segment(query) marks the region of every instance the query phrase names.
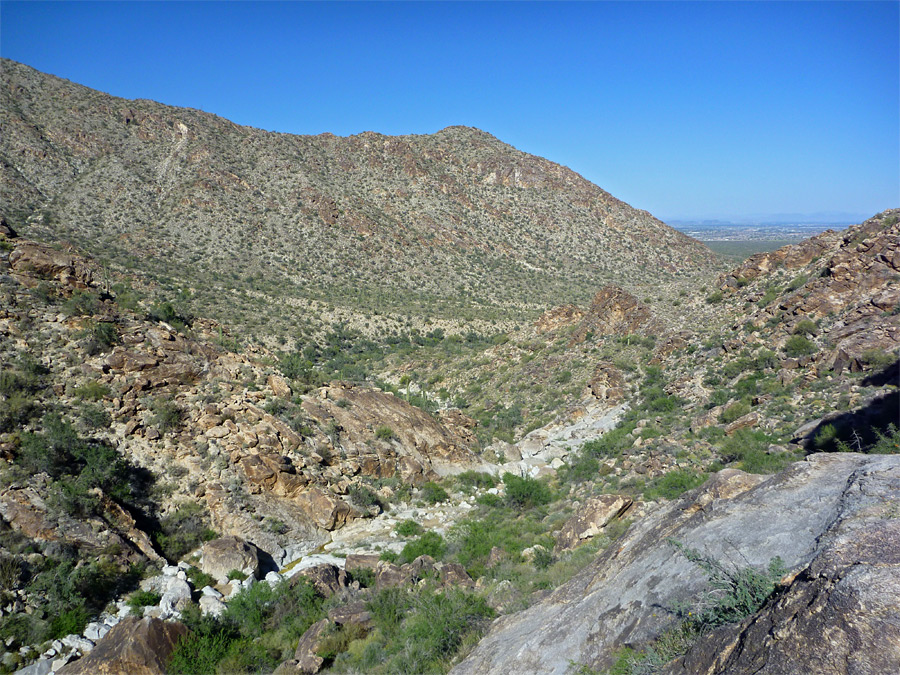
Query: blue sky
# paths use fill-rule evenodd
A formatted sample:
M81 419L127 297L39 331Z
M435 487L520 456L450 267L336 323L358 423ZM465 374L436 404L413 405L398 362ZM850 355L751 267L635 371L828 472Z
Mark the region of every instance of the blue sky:
M664 218L732 218L780 213L869 215L900 203L900 3L828 2L368 3L8 2L0 1L0 55L114 95L202 109L246 125L290 133L348 135L370 130L387 134L430 133L454 123L478 127L519 148L569 166L621 199Z

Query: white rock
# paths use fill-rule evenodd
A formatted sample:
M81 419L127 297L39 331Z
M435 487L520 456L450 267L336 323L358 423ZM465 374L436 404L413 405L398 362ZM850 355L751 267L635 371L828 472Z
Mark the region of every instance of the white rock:
M55 650L58 654L62 649L63 645L62 641L57 639L58 640L54 640L51 644L51 648Z
M173 577L177 574L179 570L177 566L166 565L162 569L162 575L169 577Z
M176 578L183 581L187 581L187 576L185 571L180 569L179 569L176 575Z
M170 614L178 610L191 601L191 588L187 582L176 578L173 578L161 599L159 605L162 612Z
M51 666L51 672L54 672L60 669L72 660L75 654L70 653L53 660Z
M192 567L190 564L184 561L180 561L177 566L180 569L186 571L190 570Z
M202 596L217 598L215 599L220 599L224 597L222 593L217 590L213 587L207 585L201 589Z
M62 643L67 646L82 653L88 653L94 646L94 642L87 638L76 635L68 635L62 639Z
M276 571L271 571L266 574L265 579L271 586L275 586L279 584L284 581L284 577Z
M95 642L101 639L109 632L110 628L108 625L98 622L91 622L86 627L84 631L84 637L89 640Z
M202 615L210 615L216 617L220 616L222 612L226 609L226 605L220 600L211 596L203 595L199 601Z

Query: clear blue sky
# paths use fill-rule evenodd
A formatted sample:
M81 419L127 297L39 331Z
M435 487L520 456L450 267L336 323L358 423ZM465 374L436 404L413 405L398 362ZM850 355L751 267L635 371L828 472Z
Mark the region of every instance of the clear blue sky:
M745 216L754 214L843 212L865 215L900 205L900 7L897 2L707 3L364 3L10 2L0 1L0 54L38 69L119 96L203 109L245 125L292 133L352 135L369 129L386 134L429 133L455 123L478 127L519 148L569 166L618 197L664 218Z

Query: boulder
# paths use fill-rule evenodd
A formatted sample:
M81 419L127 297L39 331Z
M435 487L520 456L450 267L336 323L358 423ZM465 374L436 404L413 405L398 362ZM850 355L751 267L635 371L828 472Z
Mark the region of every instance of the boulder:
M350 554L346 556L344 569L348 572L352 572L361 569L366 569L375 570L380 559L380 555L376 553L371 554Z
M272 391L276 396L289 399L292 395L292 391L286 380L282 377L275 374L270 374L267 379L267 384Z
M358 625L368 629L372 624L372 616L370 612L365 609L365 603L361 601L357 601L349 604L340 606L328 611L328 618L338 625Z
M634 503L630 497L623 495L602 495L589 500L570 518L566 521L556 537L555 551L559 552L572 549L587 540L599 534L606 525L613 519L622 515Z
M334 624L330 619L322 619L310 627L301 637L295 652L296 672L312 675L318 673L324 663L324 659L316 653L324 636Z
M451 671L456 674L567 673L574 662L601 671L611 666L621 645L647 645L677 620L660 608L694 602L710 587L705 573L674 550L669 537L729 565L765 567L776 555L795 573L781 594L742 624L705 637L673 673L894 673L900 658L900 531L896 517L900 487L900 455L814 454L779 474L743 482L737 470L719 481L712 481L653 511L575 577L526 610L499 618L473 651ZM702 500L710 489L724 495Z
M352 518L352 509L348 503L336 497L331 496L318 488L312 488L295 496L294 500L312 520L319 527L326 530L337 530Z
M318 592L325 597L330 597L341 590L348 587L346 571L331 564L326 563L307 568L302 570L292 579L292 583L297 583L296 579L305 578L312 582Z
M258 577L260 564L258 549L252 544L236 536L228 536L206 542L201 549L201 560L199 566L202 571L212 576L220 583L226 583L228 573L233 570L238 570L254 577Z
M120 622L106 634L87 655L62 667L57 672L62 675L163 675L166 671L166 666L178 642L189 633L187 627L180 623L147 618L142 619L128 618Z

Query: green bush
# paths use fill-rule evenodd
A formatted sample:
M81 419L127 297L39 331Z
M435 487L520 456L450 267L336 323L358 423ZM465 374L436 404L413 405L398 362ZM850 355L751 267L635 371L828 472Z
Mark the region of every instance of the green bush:
M152 425L156 427L161 434L165 434L180 427L186 416L185 410L174 401L169 399L160 397L153 400L151 404L151 410L153 414L150 421Z
M687 469L675 469L652 481L644 493L645 499L650 500L657 500L661 498L672 500L678 498L682 493L700 486L707 480L708 475Z
M192 502L185 502L178 505L173 512L160 520L158 529L152 533L152 537L160 552L169 562L177 562L205 542L216 538L218 534L209 527L209 516L205 509L199 504Z
M495 614L480 596L454 589L438 593L428 587L409 592L399 589L385 589L377 593L365 606L372 613L375 630L366 642L356 642L360 649L351 648L336 658L335 665L340 670L352 672L364 672L371 675L385 675L391 673L441 673L447 670L452 659L462 644L473 642Z
M387 505L383 501L376 493L365 485L356 484L350 486L348 493L353 504L364 510L374 507L380 510L385 510Z
M669 543L680 553L707 573L711 591L705 595L696 611L691 611L692 622L702 629L708 629L731 623L737 623L758 610L772 594L776 584L787 571L781 558L775 557L770 561L766 570L761 571L749 566L740 568L727 565L697 550L685 546L679 542L670 539Z
M808 319L803 319L795 325L793 332L794 335L809 336L814 336L818 334L818 326L812 321Z
M445 501L450 498L446 490L439 485L432 481L429 481L424 484L421 489L421 498L427 503L433 505Z
M496 486L497 482L496 478L490 474L485 472L478 472L473 470L469 470L458 474L453 478L460 487L472 489L489 489Z
M420 524L412 520L406 520L397 524L394 528L398 535L406 537L421 535L424 531L424 530Z
M74 396L83 400L97 401L110 396L111 392L107 386L95 380L91 380L74 389L73 392Z
M785 452L768 453L768 446L775 440L762 431L746 429L740 429L732 436L725 439L722 443L720 451L723 461L728 463L737 462L739 468L750 473L768 474L780 471L797 458L793 454Z
M788 357L797 358L806 355L810 355L815 353L817 349L814 343L804 336L800 335L792 335L787 341L784 348L784 352Z
M507 472L503 474L502 478L506 488L506 502L514 508L527 509L546 504L552 501L552 493L546 483L530 477L519 477Z
M723 294L721 290L716 290L705 298L705 302L708 304L717 304L723 302Z
M721 412L719 416L720 423L728 424L747 414L751 411L749 404L741 400L730 405Z
M375 437L379 440L389 441L394 437L394 433L391 427L386 425L378 426L375 432Z
M865 364L875 368L881 368L892 365L897 362L898 358L896 354L880 349L867 349L861 354L861 359Z
M440 560L444 555L446 551L446 544L442 536L432 530L424 534L420 537L406 544L400 554L400 559L404 562L409 563L422 555L426 555L430 556L436 560Z
M131 614L137 616L142 616L144 607L157 605L161 599L161 594L150 591L137 590L128 599L127 604L131 609Z

